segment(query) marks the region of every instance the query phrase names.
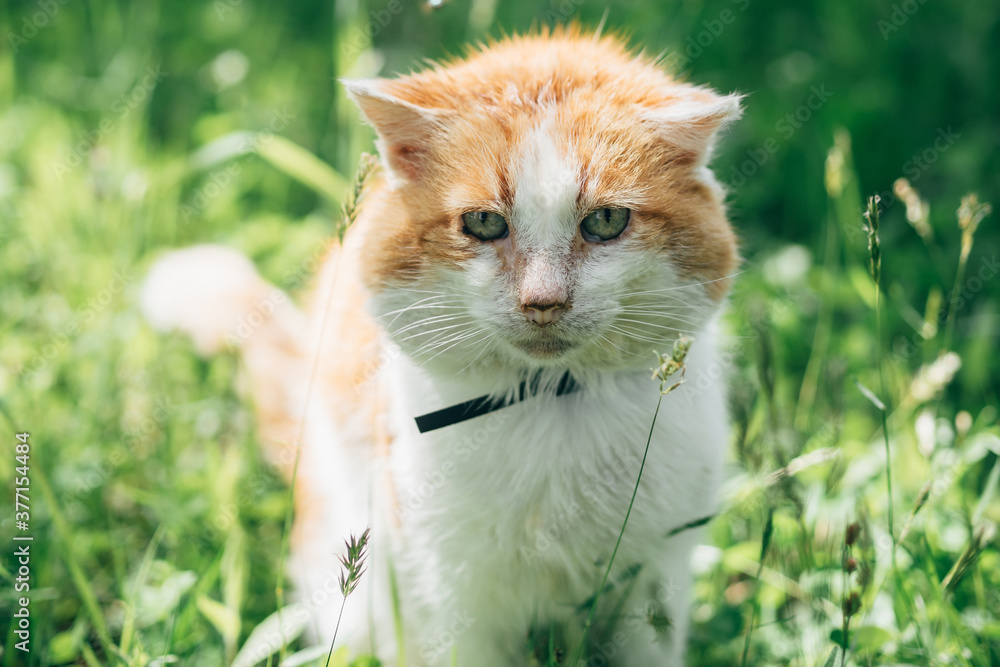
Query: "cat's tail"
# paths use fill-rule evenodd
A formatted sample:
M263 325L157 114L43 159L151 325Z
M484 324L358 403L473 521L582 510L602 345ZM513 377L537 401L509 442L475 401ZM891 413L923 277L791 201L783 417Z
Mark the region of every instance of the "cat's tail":
M200 355L210 356L226 350L239 353L247 373L245 378L256 405L260 434L266 443L268 456L283 468L288 468L288 453L295 439L300 416L293 393L302 365L306 319L285 293L262 278L248 258L233 249L214 245L201 245L168 253L154 263L142 288L141 307L151 325L161 331L179 331L189 336Z

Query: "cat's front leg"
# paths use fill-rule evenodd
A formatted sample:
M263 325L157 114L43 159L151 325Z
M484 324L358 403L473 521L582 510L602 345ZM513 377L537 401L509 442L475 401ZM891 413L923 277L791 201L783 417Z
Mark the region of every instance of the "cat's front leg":
M618 667L683 667L689 623L691 585L692 581L689 563L690 548L686 545L677 545L670 550L673 558L646 566L624 607L623 617L613 635L594 650L588 667L603 665Z
M618 667L683 667L688 625L687 608L689 584L684 585L682 590L674 580L666 580L652 585L642 592L638 590L631 596L621 623L613 635L595 648L588 666L607 665ZM598 656L605 658L602 662Z
M466 605L464 611L457 611L424 623L422 636L416 638L406 650L406 664L410 667L450 667L455 664L461 667L519 667L525 664L524 660L518 661L516 656L517 634L505 634L502 630L491 624L490 610L473 605Z
M525 667L525 632L531 623L531 606L522 603L526 594L521 581L512 577L500 560L492 559L483 552L472 558L465 549L451 548L420 558L418 562L432 561L441 564L435 568L423 568L412 572L411 589L418 593L404 614L404 621L410 633L405 651L407 667L504 667Z

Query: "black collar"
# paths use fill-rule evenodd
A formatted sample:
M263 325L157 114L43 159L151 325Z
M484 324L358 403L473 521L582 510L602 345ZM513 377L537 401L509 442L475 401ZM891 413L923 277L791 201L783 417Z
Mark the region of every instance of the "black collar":
M521 382L515 395L505 399L495 399L488 396L483 396L416 417L415 419L419 433L425 433L475 418L501 409L525 400L538 394L540 382L540 373L536 373L532 378ZM567 371L560 379L555 390L555 396L561 396L578 391L581 387Z

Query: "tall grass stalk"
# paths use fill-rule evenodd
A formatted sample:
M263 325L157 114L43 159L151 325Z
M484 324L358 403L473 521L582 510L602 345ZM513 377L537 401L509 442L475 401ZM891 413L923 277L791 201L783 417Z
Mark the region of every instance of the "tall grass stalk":
M860 531L860 524L856 522L849 525L846 530L844 543L842 549L842 564L841 568L842 580L842 621L840 649L841 667L846 667L846 661L850 643L849 639L850 625L851 618L860 610L861 598L857 592L849 592L849 580L851 576L858 568L858 562L853 557L853 548L858 538Z
M876 353L880 384L881 400L875 403L880 413L886 460L887 510L888 531L891 541L891 565L894 573L896 569L896 541L894 527L891 455L887 421L887 409L888 391L885 376L881 308L881 253L879 235L879 208L880 198L876 195L868 198L866 210L864 216L866 220L865 230L868 236L869 270L875 286L874 306L876 329Z
M672 355L658 355L659 366L654 370L652 378L660 380L660 391L651 423L638 473L626 514L615 545L606 567L600 584L596 591L585 623L580 641L568 661L568 665L577 665L584 652L589 631L592 626L600 599L604 591L632 511L649 450L656 422L662 403L663 397L684 383L685 360L693 340L683 335L675 341ZM681 379L671 384L669 379L677 373L681 372Z
M763 530L759 563L754 579L757 582L753 597L753 605L751 609L751 615L743 650L741 662L741 667L745 667L749 656L749 652L754 623L756 619L757 601L757 592L759 588L760 580L763 571L765 559L768 551L773 533L773 517L774 513L773 508L769 510L768 517Z
M854 220L856 215L857 187L852 164L850 135L842 129L835 134L835 142L828 152L825 164L825 186L827 193L826 235L823 264L826 284L821 287L824 292L821 301L809 357L801 384L795 415L795 427L801 431L807 428L816 399L824 366L827 360L833 332L833 317L838 301L837 288L840 270L840 238L839 225L843 223L845 212Z
M340 558L343 568L340 574L339 583L343 598L327 658L326 667L329 667L346 602L351 593L353 593L365 571L365 561L368 555L368 546L370 534L370 527L363 532L360 538L356 538L352 535L346 542L347 548L346 554Z
M332 298L339 268L339 261L331 278L326 299L324 301L324 308L319 335L311 366L302 416L294 444L295 456L288 490L286 510L284 520L275 591L279 624L279 628L284 627L280 616L284 607L284 581L285 565L288 555L294 511L294 495L301 456L301 445L304 435L306 421L319 367L319 359L326 336ZM281 633L282 640L278 665L284 662L287 647L283 633ZM267 665L271 665L269 656Z
M958 309L954 306L958 301L974 239L974 235L982 219L992 211L990 204L979 202L978 197L974 192L963 197L957 213L959 227L962 233L959 262L949 302L944 335L942 342L941 353L949 352L951 346L954 332L955 316Z
M275 590L279 622L281 628L281 612L284 607L284 577L285 565L288 555L294 509L294 493L301 456L301 444L304 437L306 421L320 365L320 358L326 338L332 301L341 264L338 260L332 273L324 304L320 330L312 360L302 415L294 444L295 455L289 487ZM362 158L350 197L345 203L340 220L335 231L338 242L342 243L345 234L356 218L359 204L363 194L365 184L377 164L372 156L365 154ZM282 633L282 643L279 655L279 664L283 663L287 647Z
M405 636L402 614L402 610L395 567L391 554L387 554L387 563L393 614L393 624L396 641L397 667L407 667L406 655Z

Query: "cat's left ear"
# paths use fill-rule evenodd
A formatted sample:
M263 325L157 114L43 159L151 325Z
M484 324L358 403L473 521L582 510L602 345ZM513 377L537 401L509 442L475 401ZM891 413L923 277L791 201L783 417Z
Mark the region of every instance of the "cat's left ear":
M402 99L390 91L390 82L378 79L341 80L348 93L378 136L377 145L387 168L398 177L412 181L420 180L429 167L429 157L433 142L443 134L448 114L445 110L426 108Z
M737 94L719 95L711 91L698 88L683 96L652 108L645 108L642 114L643 118L654 127L656 132L666 143L680 151L683 161L698 166L704 165L709 159L718 135L730 123L738 119L742 114L741 102L742 96Z

